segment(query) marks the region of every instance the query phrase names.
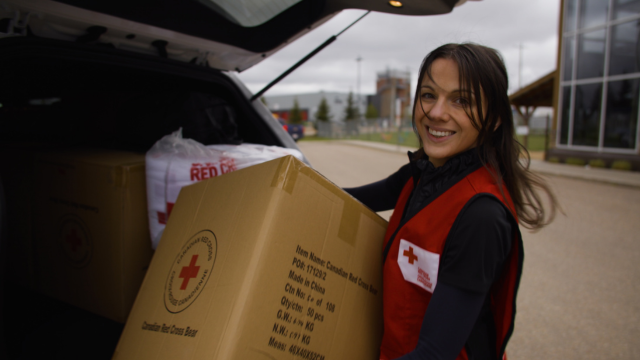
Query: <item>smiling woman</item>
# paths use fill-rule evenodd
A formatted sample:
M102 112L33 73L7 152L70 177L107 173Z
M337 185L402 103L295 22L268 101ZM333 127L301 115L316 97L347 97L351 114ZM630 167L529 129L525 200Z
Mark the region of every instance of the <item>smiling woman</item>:
M457 64L453 60L441 58L433 62L431 73L422 80L419 105L415 114L414 121L424 149L430 160L437 167L441 166L451 157L475 146L479 133L467 112L471 111L477 119L477 112L472 103L471 95L459 89L459 73Z
M513 120L507 94L508 78L501 56L495 50L475 44L447 44L433 51L423 61L415 94L413 123L421 144L417 152L409 154L410 162L388 178L376 183L346 190L376 211L394 209L385 238L383 275L384 333L380 350L380 359L502 359L514 328L516 296L522 270L523 246L518 226L519 220L525 227L538 228L552 220L556 203L548 187L519 161L520 154L527 151L515 140ZM536 188L540 189L550 197L550 213L546 215Z
M499 185L501 193L506 188L512 199L518 216L526 227L536 228L546 225L553 217L556 202L552 201L550 217L546 217L541 201L534 188L539 188L553 199L553 195L541 179L528 171L528 162L523 163L518 160L521 156L529 159L528 151L516 140L511 108L507 94L508 88L508 75L502 58L496 50L475 44L448 44L440 47L429 54L424 60L419 73L420 82L415 94L413 122L419 136L423 151L437 168L453 156L471 148L476 148L481 162Z

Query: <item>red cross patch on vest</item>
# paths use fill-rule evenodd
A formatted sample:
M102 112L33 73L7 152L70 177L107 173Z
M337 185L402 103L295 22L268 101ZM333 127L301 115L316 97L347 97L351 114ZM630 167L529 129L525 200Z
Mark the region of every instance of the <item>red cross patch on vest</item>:
M421 248L407 240L401 239L399 245L398 260L398 264L405 280L418 286L431 293L435 288L437 280L440 255Z

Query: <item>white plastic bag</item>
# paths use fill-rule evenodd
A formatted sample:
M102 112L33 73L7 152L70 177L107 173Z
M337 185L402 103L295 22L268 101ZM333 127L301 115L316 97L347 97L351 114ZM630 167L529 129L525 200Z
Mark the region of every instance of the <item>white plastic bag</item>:
M292 155L302 160L302 153L297 150L272 146L252 144L230 145L212 145L206 146L191 139L183 139L181 129L160 139L146 154L146 172L149 222L152 242L152 248L156 248L174 204L182 187L213 177L288 155Z

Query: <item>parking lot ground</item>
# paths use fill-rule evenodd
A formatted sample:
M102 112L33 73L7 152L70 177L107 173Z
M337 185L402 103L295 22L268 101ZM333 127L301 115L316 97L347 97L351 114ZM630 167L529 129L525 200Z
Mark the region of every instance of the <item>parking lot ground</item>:
M623 184L617 185L596 180L587 180L561 175L545 175L557 196L564 211L552 224L535 233L521 228L525 246L524 270L518 298L516 328L507 350L509 360L558 359L640 359L640 216L640 188ZM300 142L300 147L314 167L339 186L346 187L362 185L384 178L407 162L406 155L401 153L334 142Z

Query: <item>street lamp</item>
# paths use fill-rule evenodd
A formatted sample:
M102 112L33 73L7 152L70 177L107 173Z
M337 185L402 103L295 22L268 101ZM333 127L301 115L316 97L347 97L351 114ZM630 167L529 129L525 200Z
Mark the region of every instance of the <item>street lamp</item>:
M361 115L360 106L361 108L360 89L360 63L362 59L359 55L356 59L357 63L357 88L356 86L357 94L357 107L359 116Z

